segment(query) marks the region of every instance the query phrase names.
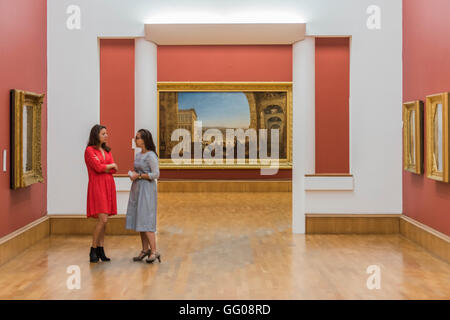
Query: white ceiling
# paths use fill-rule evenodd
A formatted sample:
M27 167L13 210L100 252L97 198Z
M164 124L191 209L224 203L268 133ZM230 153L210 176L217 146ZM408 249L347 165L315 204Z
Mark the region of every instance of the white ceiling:
M145 24L145 38L159 45L238 45L291 44L304 39L306 27L305 23L232 23L228 24Z

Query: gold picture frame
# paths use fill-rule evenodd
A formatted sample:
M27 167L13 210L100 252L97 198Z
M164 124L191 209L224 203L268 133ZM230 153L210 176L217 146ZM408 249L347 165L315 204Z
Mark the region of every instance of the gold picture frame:
M10 90L11 104L11 153L11 174L10 185L11 189L23 188L39 182L44 182L42 171L41 160L41 125L42 121L41 116L42 106L45 94L39 94L18 90Z
M403 103L403 164L404 170L417 174L423 174L423 101L417 100L419 101L407 102Z
M235 159L232 164L228 163L219 165L206 163L203 158L200 163L178 164L174 163L171 159L161 157L161 133L165 132L167 128L161 129L161 97L163 93L168 92L211 92L242 92L248 95L252 93L285 93L286 100L284 108L285 114L285 146L283 146L285 157L278 159L278 168L283 169L292 169L292 82L157 82L157 120L158 124L157 141L157 149L160 155L160 167L170 169L234 169L265 168L269 166L260 162L259 156L257 164L250 163L247 158L244 165ZM257 127L254 117L251 116L250 127ZM164 117L179 117L176 115L167 113ZM177 111L178 109L178 99L177 101ZM195 109L191 113L195 114ZM191 116L196 118L196 115Z
M441 93L427 96L426 101L426 151L426 163L427 177L434 180L449 183L449 177L450 161L449 156L450 141L449 130L449 122L450 122L448 105L449 99L449 93Z

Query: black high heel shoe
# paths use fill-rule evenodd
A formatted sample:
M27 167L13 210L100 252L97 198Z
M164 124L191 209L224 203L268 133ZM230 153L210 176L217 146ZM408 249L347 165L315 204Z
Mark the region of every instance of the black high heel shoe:
M90 255L90 262L92 263L96 263L100 260L99 259L97 252L98 248L95 248L91 247L89 257Z
M160 264L161 262L161 256L159 252L157 252L152 254L151 254L147 260L146 258L146 262L149 263L153 263L157 258Z
M98 258L102 260L103 261L110 261L111 259L106 256L104 250L104 248L102 247L97 247L97 252Z
M133 257L133 261L141 261L147 256L149 257L151 253L151 250L147 250L149 251L141 251L140 255L136 257Z

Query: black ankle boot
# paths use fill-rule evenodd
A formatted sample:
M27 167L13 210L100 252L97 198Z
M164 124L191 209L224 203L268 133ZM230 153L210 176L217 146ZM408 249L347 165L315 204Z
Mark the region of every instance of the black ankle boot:
M98 248L95 248L91 247L89 257L90 255L90 262L91 262L95 263L99 261L99 258L97 252Z
M103 261L110 261L111 259L107 257L106 256L104 250L104 248L102 247L97 247L97 254L98 258L102 260Z

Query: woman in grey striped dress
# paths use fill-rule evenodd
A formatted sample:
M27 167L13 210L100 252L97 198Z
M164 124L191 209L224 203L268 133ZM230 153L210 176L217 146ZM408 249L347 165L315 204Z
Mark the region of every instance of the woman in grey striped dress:
M134 261L141 261L148 255L147 263L153 263L157 258L161 263L161 256L156 247L156 239L155 235L156 229L157 199L157 182L156 180L159 176L159 167L156 149L151 133L147 129L142 129L137 132L135 139L136 147L141 148L141 152L136 155L134 166L134 170L130 172L130 179L133 181L130 192L126 218L126 228L140 232L142 247L142 251L138 256L133 258Z

